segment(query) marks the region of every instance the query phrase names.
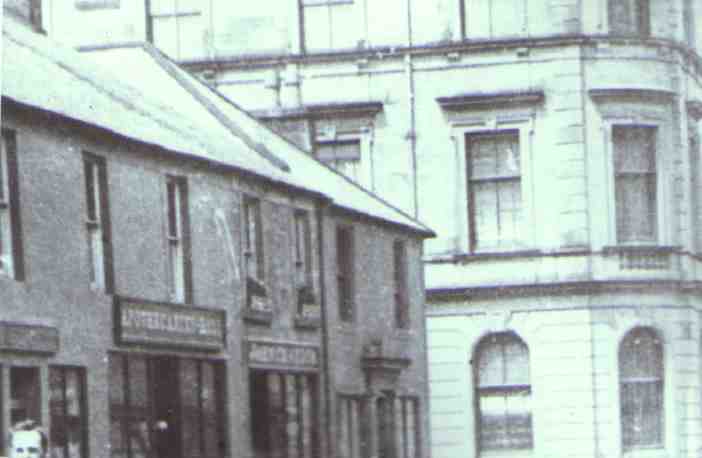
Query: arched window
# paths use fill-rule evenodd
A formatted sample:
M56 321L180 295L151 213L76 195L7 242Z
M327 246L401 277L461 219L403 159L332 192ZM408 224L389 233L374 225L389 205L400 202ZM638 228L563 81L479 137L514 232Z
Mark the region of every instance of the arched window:
M628 333L620 344L619 353L620 400L622 443L624 449L663 447L664 387L664 380L663 349L660 339L654 331L648 328L636 328Z
M478 439L479 451L517 449L531 449L533 445L531 402L531 392L528 349L525 343L513 333L506 332L488 335L479 343L474 357L476 416L476 427Z
M608 7L609 29L610 34L619 35L646 37L650 35L650 9L649 0L609 0Z

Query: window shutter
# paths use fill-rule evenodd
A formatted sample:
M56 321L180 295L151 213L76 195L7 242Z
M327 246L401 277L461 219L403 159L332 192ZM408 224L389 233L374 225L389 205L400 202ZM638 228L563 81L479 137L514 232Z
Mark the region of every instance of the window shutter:
M189 208L189 192L187 179L183 178L179 179L180 197L180 208L176 210L179 211L182 225L181 230L181 235L183 246L183 267L184 297L185 303L192 304L193 302L192 254L191 237L191 230Z
M102 227L104 254L105 289L107 294L114 293L114 266L110 211L109 198L109 191L107 169L105 161L102 161L99 168L99 175L98 180L100 187L100 211Z

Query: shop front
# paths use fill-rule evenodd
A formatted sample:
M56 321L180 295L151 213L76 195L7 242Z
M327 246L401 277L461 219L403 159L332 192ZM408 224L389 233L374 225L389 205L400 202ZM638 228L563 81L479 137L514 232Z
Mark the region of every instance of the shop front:
M319 446L321 438L320 423L319 368L320 364L319 349L315 346L285 343L249 340L247 346L249 377L249 394L251 433L254 456L258 458L316 458L320 456Z
M109 354L110 445L112 458L159 458L222 457L227 454L226 427L226 366L220 355L225 348L225 312L198 308L118 298L115 303L116 340L119 348Z

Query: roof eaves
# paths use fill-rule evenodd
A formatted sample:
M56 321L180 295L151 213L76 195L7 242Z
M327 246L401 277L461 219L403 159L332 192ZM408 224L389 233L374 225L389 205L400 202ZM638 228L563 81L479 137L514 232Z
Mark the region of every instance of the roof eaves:
M216 119L221 124L235 136L245 142L248 146L277 167L286 172L290 172L290 167L285 161L274 154L263 144L252 139L237 126L230 121L227 116L223 113L213 104L198 93L197 89L192 86L192 84L180 75L178 64L149 43L143 43L143 48L165 72L166 72Z

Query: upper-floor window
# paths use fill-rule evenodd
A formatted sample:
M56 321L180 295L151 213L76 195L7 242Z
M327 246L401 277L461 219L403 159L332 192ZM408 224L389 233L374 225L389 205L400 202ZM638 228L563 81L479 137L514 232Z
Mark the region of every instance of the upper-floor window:
M205 56L209 38L205 31L205 26L202 13L202 2L198 0L149 0L147 3L149 8L147 15L147 39L166 54L175 59L186 59L201 58Z
M357 0L300 0L302 23L301 37L303 44L303 49L307 51L356 48L361 38L362 17L358 14L360 10Z
M620 412L621 418L622 444L624 449L663 447L664 439L663 429L664 423L664 379L663 346L657 334L649 328L636 328L628 333L620 344L619 353Z
M353 230L349 227L338 226L336 230L336 253L337 261L336 266L338 303L340 319L344 321L349 321L353 320L354 310L354 302L353 269L354 265L353 252Z
M20 280L24 278L19 207L19 197L17 163L16 135L14 131L3 129L0 145L0 274Z
M261 213L261 204L259 199L251 197L245 197L244 202L244 254L246 261L246 267L247 277L253 279L263 282L265 277L265 273L263 235Z
M532 449L533 445L529 353L526 344L513 333L505 332L485 336L478 345L473 360L475 375L475 399L478 436L478 446L480 451Z
M85 222L87 237L87 262L89 269L89 276L91 287L109 292L112 290L112 274L111 241L109 218L109 211L106 164L104 158L85 153L83 157L86 200L86 209Z
M697 18L695 14L696 10L695 6L693 4L693 0L684 0L684 9L683 13L685 41L688 46L692 48L696 48L696 20Z
M323 162L329 165L343 174L358 182L361 177L361 143L360 139L343 140L321 141L316 144L315 149L317 157Z
M610 34L617 35L624 35L646 37L650 35L651 25L650 9L649 0L608 0L608 12L609 28Z
M294 214L294 252L296 283L296 287L298 294L298 313L304 313L303 309L305 305L310 305L315 303L312 268L313 258L312 236L309 212L305 210L297 210Z
M516 129L505 131L470 134L466 135L467 158L468 194L470 245L471 251L486 249L497 249L513 247L522 242L522 194L519 133Z
M190 248L187 181L184 177L177 177L169 176L166 180L167 220L168 260L168 271L169 291L172 301L192 303L192 287L190 261Z
M507 38L525 35L527 31L527 19L526 0L461 0L463 38Z
M614 159L617 238L618 243L647 242L657 242L658 236L657 170L656 161L657 128L652 126L622 125L613 125L612 130L612 143Z
M394 286L395 323L398 328L407 328L410 323L410 313L407 278L407 260L406 245L404 241L396 239L393 243L393 262Z

